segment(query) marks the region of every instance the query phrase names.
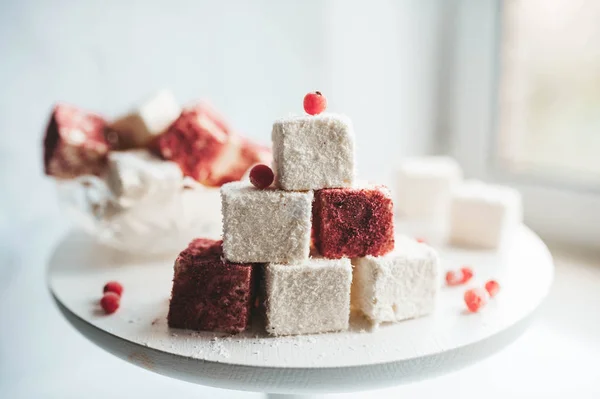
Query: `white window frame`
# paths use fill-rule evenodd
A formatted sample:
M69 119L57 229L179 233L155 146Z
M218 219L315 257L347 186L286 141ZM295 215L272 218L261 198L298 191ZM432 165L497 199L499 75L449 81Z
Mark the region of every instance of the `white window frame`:
M457 2L454 45L455 51L452 62L445 114L447 133L450 137L445 151L456 157L465 170L465 176L511 185L519 189L523 196L525 212L525 222L547 240L600 249L600 186L581 186L563 181L554 181L522 174L512 173L501 165L495 151L498 86L500 71L500 46L502 30L502 0L489 0L477 1L463 0Z

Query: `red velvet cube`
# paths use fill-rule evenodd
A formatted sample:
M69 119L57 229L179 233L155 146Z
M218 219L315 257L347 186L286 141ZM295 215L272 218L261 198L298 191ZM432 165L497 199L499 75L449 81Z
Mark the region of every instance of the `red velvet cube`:
M44 143L44 161L45 173L54 177L68 179L83 175L101 175L106 169L109 146L104 133L106 122L101 116L81 110L75 107L63 104L57 104L54 108L46 132Z
M173 328L226 332L231 333L241 332L249 326L252 306L254 301L256 280L254 270L257 265L249 264L236 264L225 261L222 255L222 242L208 239L196 239L189 244L188 248L181 252L175 262L175 272L173 282L172 294L168 316L168 325Z
M380 256L392 251L394 247L393 203L389 192L386 187L378 186L366 188L342 188L324 189L316 191L313 206L313 235L314 245L321 255L328 258L355 257L362 257L367 255Z
M263 158L264 148L253 144L243 138L233 131L219 114L206 104L202 103L193 107L185 109L180 116L151 146L165 159L175 162L180 166L184 174L193 178L203 184L209 186L220 186L228 182L240 180L248 169Z

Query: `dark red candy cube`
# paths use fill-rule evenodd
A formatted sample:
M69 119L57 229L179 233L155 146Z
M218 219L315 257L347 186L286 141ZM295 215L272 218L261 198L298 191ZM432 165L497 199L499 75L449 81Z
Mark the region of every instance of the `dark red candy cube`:
M251 311L255 297L255 281L254 274L255 264L236 264L225 261L222 256L222 242L208 239L196 239L189 244L188 248L181 252L176 259L171 301L168 316L168 325L173 328L226 332L231 333L241 332L249 326Z
M101 175L106 169L109 145L105 137L105 130L106 122L101 116L64 104L57 104L53 110L44 141L44 161L45 173L58 178L69 179L84 175Z
M313 238L315 246L322 256L329 258L354 257L362 257L367 255L380 256L392 251L394 246L393 203L389 191L383 185L366 188L344 188L324 189L316 191L313 206Z

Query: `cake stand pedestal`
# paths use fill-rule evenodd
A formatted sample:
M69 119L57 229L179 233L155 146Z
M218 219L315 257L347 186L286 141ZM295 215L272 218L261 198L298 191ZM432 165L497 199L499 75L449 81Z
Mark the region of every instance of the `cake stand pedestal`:
M291 337L268 337L257 324L252 330L233 336L223 334L169 329L166 323L174 254L163 258L138 258L100 246L91 238L80 233L72 233L58 245L48 265L48 284L60 311L75 328L92 342L121 359L156 373L199 384L227 389L266 392L277 398L280 394L303 395L348 392L381 388L425 379L465 367L495 353L513 341L524 332L550 288L553 275L553 262L547 248L537 236L524 226L520 227L502 249L497 251L473 251L446 246L440 236L423 228L400 224L396 230L424 238L440 251L443 270L459 267L464 264L472 265L476 276L467 286L483 285L489 278L496 278L502 286L501 293L477 314L466 313L462 297L465 287L442 287L436 314L371 330L361 317L352 317L350 331L337 333ZM110 280L119 280L124 286L121 308L113 315L104 315L98 305L103 285Z

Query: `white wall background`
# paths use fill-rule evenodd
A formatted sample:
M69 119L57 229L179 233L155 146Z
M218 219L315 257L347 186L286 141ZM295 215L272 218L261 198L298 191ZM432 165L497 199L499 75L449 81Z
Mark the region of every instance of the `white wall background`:
M329 2L327 33L328 39L329 79L336 108L342 110L353 118L357 135L358 172L368 178L381 180L386 178L394 161L403 156L430 152L433 148L433 134L436 127L436 109L439 48L440 21L445 7L441 1L375 1L371 2L334 0Z
M0 209L11 209L10 215L0 214L0 223L8 217L31 220L54 209L52 183L41 174L41 139L51 105L57 101L66 101L112 116L124 111L156 89L170 87L181 102L207 97L244 132L268 143L272 121L283 115L302 112L302 97L308 91L318 89L329 95L331 110L348 114L354 121L357 131L359 171L364 178L386 180L391 161L403 155L429 151L434 126L436 37L440 8L435 0L379 1L370 2L333 0L327 1L309 0L300 2L175 0L169 1L80 1L2 0L0 4L0 163Z

